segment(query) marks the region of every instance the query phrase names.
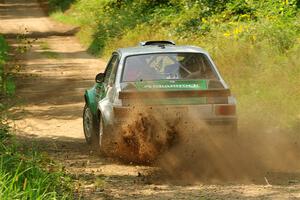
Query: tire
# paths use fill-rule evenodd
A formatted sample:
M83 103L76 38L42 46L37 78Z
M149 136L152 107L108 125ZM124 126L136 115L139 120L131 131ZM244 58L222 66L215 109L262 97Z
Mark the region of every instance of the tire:
M83 112L83 128L85 137L87 144L92 145L97 144L98 142L98 126L97 119L95 119L89 107L85 104Z

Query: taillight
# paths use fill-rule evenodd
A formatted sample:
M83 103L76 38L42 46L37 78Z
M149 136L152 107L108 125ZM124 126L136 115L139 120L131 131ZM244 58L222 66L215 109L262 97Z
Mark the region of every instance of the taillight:
M215 105L215 114L218 115L235 115L236 113L236 106L234 105Z

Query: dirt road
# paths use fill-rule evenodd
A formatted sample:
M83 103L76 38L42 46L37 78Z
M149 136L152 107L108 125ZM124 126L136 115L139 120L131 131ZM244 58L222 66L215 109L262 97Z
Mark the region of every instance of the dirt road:
M210 184L200 181L196 184L183 184L166 179L158 172L156 167L142 166L127 164L108 158L103 158L94 154L86 144L84 140L82 128L82 109L84 104L83 95L84 90L93 84L95 74L103 70L105 62L88 54L73 35L76 29L52 21L45 15L36 0L0 0L0 32L7 36L11 45L17 46L20 41L16 39L17 34L26 34L30 41L37 38L32 44L32 48L26 53L18 57L18 64L21 66L17 76L17 95L23 100L22 105L14 110L14 121L20 140L34 143L47 155L62 163L70 174L75 178L78 186L78 191L83 194L85 199L210 199L295 199L300 198L300 185L295 182L291 184L277 185L269 185L265 182L255 183L234 183Z

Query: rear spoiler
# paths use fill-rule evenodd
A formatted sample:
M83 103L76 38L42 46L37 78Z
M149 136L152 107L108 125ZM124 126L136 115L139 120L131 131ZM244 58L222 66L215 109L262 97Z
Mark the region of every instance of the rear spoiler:
M227 97L231 96L231 94L230 89L217 89L213 90L200 90L180 91L121 91L119 94L119 99L134 99L153 98L170 98L191 97Z

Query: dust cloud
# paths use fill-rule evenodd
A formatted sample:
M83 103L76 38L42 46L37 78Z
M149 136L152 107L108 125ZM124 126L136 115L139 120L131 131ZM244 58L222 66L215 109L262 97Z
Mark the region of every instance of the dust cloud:
M119 129L116 140L113 154L128 162L145 163L157 166L160 169L148 175L155 181L155 176L159 176L160 181L164 178L169 181L178 181L184 183L218 183L231 182L265 184L269 184L282 183L282 177L279 183L276 179L278 174L287 178L286 182L291 180L287 176L297 177L300 172L300 139L297 135L274 129L270 126L250 122L240 127L237 134L219 129L215 129L193 116L186 116L183 118L177 113L167 110L159 110L153 111L152 108L141 107L132 111L129 117L127 115L125 125Z
M285 176L289 174L294 174L292 178L299 177L300 167L300 158L299 153L300 147L296 137L283 132L264 132L262 127L251 126L240 128L237 136L233 136L228 133L223 133L211 131L195 131L191 132L187 130L181 132L180 144L172 147L158 159L158 164L166 175L176 180L191 182L220 183L225 182L231 182L265 184L275 184L283 180L275 180L275 176L279 174Z

